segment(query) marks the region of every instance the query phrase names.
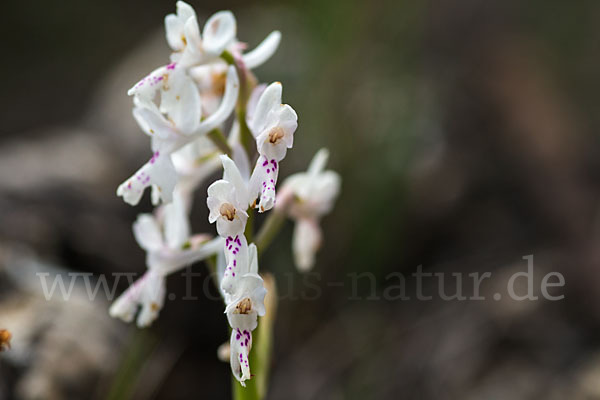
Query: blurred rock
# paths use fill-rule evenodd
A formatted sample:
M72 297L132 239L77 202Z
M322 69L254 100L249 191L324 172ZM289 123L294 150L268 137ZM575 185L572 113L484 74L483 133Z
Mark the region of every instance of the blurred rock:
M12 393L25 400L42 399L93 398L106 389L101 386L109 378L119 362L123 346L128 336L124 325L108 316L106 299L102 297L102 289L92 301L83 280L76 280L71 293L65 301L58 287L49 299L45 296L38 273L49 273L47 288L51 288L52 276L62 276L67 290L70 284L67 270L45 262L26 250L16 250L3 246L0 250L0 280L5 288L0 299L1 325L13 333L12 349L0 355L0 375L10 377L0 388L0 398L9 398ZM95 287L95 281L92 277L91 288Z

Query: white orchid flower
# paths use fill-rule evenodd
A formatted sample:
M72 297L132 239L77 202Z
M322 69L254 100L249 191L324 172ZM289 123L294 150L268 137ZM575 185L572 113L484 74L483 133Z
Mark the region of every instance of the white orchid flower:
M191 66L213 62L226 50L240 58L246 68L251 69L261 65L273 55L279 44L281 37L280 31L273 31L253 50L245 54L241 54L245 46L236 39L237 27L234 15L229 11L220 11L213 15L206 21L201 35L196 14L192 7L186 2L178 1L176 14L170 14L165 17L165 26L167 42L174 52L171 57L172 61L177 61L186 66Z
M204 27L201 35L195 11L190 5L178 0L176 14L170 14L165 17L165 28L167 41L174 52L170 59L179 62L186 66L207 62L216 58L236 39L236 19L230 11L220 11L209 18Z
M269 161L274 160L277 162L281 161L285 156L288 148L293 147L293 141L294 133L298 126L297 115L291 106L282 103L282 85L278 81L269 85L264 91L260 97L252 113L252 117L248 122L249 127L256 139L258 152Z
M288 148L293 147L293 135L298 125L297 116L293 108L286 104L282 104L282 86L278 81L263 89L259 86L253 93L249 101L248 120L248 126L256 139L258 151L260 155L255 166L249 185L250 192L252 199L260 199L257 205L260 213L271 209L275 205L276 195L275 187L277 182L279 167L279 163L285 156ZM261 93L257 101L256 93Z
M188 4L182 1L178 1L176 4L176 14L170 14L165 17L165 24L166 38L169 45L174 51L179 52L184 51L189 42L200 41L199 34L199 29L197 38L190 35L186 35L186 23L192 18L196 19L196 14L193 8ZM193 33L189 30L188 28L188 33Z
M258 261L256 244L252 243L247 248L247 257L238 266L237 270L238 274L232 282L231 290L226 292L225 299L227 305L225 311L228 315L228 319L232 315L241 314L259 316L263 316L265 313L264 299L266 294L266 290L263 284L263 280L258 273Z
M231 292L223 292L226 305L225 312L232 330L230 345L230 364L234 377L245 387L244 381L251 378L249 355L252 345L252 331L257 327L258 317L265 314L264 300L266 293L262 279L258 274L257 248L252 243L248 248L248 255L245 260L244 264L239 264L237 270L238 274L232 281ZM218 261L220 271L224 277L227 272L224 259L220 257Z
M208 192L207 205L209 209L209 222L212 223L216 222L219 235L223 237L232 237L243 234L248 217L247 211L248 205L248 196L247 185L236 165L228 156L222 155L221 158L224 170L223 178L215 182L208 187Z
M109 314L115 318L119 318L128 323L132 322L139 308L140 308L137 319L137 324L140 328L149 326L158 316L159 311L163 308L166 286L165 280L163 276L152 270L148 270L141 278L133 283L112 305L109 310Z
M144 275L131 286L114 302L109 311L111 316L120 318L127 322L132 321L139 307L142 307L137 319L137 326L142 327L149 326L157 317L163 306L166 289L166 276L184 267L220 252L224 242L222 237L207 241L206 235L197 235L190 238L189 225L185 202L181 195L176 194L173 202L160 208L155 215L141 214L133 225L134 234L138 243L147 253L146 262L148 270Z
M146 187L154 185L163 202L167 203L171 201L173 190L177 181L177 174L171 159L171 154L217 127L225 121L233 111L237 98L239 83L235 68L230 67L228 71L225 94L218 110L204 120L198 123L197 127L192 131L180 129L172 118L167 118L158 111L149 107L139 107L136 117L144 131L153 136L152 146L154 153L151 159L132 176L120 185L117 190L117 195L122 196L127 203L134 205L138 203ZM184 115L186 112L178 109L188 110L188 105L183 102L177 103L177 97L175 97L176 106L171 107L172 103L168 101L164 108L169 112L168 116L175 115ZM199 111L195 108L188 111L199 116Z
M319 226L319 221L322 216L330 212L339 193L341 184L340 176L336 172L329 170L324 170L329 155L327 149L321 149L316 154L310 164L307 172L297 173L288 177L284 182L278 196L278 206L285 210L291 218L296 221L292 245L296 266L303 271L309 270L314 265L315 255L321 244L321 230Z

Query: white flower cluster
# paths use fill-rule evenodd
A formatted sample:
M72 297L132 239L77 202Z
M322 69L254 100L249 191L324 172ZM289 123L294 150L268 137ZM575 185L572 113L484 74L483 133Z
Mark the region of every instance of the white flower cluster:
M216 256L219 284L231 330L230 359L233 374L242 384L251 377L249 356L252 343L252 331L257 327L258 317L265 314L263 278L258 274L258 252L255 244L249 244L245 233L250 213L267 211L276 208L276 212L287 215L296 221L293 245L296 264L303 270L310 268L321 239L318 219L330 210L339 191L340 179L336 173L323 170L328 154L324 149L316 155L308 171L288 177L280 194L275 195L280 163L292 145L298 117L293 108L282 102L282 86L278 81L267 86L258 84L251 70L269 59L279 44L281 33L274 31L254 50L244 54L245 44L236 39L236 20L230 11L218 12L207 20L201 34L195 11L186 3L178 1L176 13L165 17L166 38L173 51L169 64L156 69L129 90L134 102L133 115L140 127L151 139L152 158L117 188L117 192L128 204L137 205L147 187L151 187L152 204L159 205L153 214L140 214L133 227L136 240L147 253L147 272L118 298L111 307L110 314L129 322L137 315L137 326L144 327L152 323L163 306L166 288L165 279L167 275L195 262ZM193 193L203 181L223 165L223 178L209 185L207 201L210 223L216 222L217 237L190 234L189 214ZM255 158L254 169L249 167ZM222 134L228 128L229 135Z

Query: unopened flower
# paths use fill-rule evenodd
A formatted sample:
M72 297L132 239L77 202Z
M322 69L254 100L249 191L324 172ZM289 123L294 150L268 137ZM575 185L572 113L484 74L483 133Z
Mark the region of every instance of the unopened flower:
M289 176L284 182L279 194L278 207L285 209L289 216L296 221L292 245L296 264L299 269L305 271L310 269L314 264L315 254L321 244L321 230L319 226L319 221L322 216L329 213L340 190L341 180L336 171L324 170L328 157L327 149L321 149L312 160L307 171Z

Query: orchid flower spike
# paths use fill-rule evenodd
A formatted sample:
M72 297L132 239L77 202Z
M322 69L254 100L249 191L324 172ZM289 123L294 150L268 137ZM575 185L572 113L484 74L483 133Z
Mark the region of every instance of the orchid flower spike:
M257 246L246 239L249 208L264 212L276 207L279 215L285 214L296 221L292 246L295 262L302 271L311 268L321 240L320 218L330 211L340 189L340 177L334 172L324 170L328 155L326 150L319 151L306 172L289 176L277 196L276 187L281 162L293 144L299 118L292 107L282 103L282 83L260 84L251 70L268 60L280 45L281 33L273 30L254 50L246 51L246 44L238 40L236 19L230 11L220 11L213 15L201 26L194 8L182 1L177 1L176 12L165 16L166 39L172 51L169 64L157 68L134 85L127 93L133 98L133 116L141 129L150 139L152 157L117 188L117 195L132 206L138 204L146 189L150 186L152 203L158 206L153 214L140 214L133 226L134 236L146 254L146 271L110 307L110 315L129 322L135 319L139 327L149 326L158 316L165 302L167 276L197 261L216 256L218 287L225 304L224 311L231 329L229 352L232 373L242 386L252 377L249 358L252 345L252 332L257 326L259 316L265 315L265 284L258 272ZM201 182L222 167L224 175L208 187L206 201L209 211L208 222L216 224L217 237L190 234L189 214L193 196ZM258 158L246 139L248 128L255 140ZM277 224L270 223L263 232L274 233ZM244 98L238 98L240 79L243 84ZM230 128L228 135L223 134L225 127Z
M319 221L322 216L330 212L339 193L341 184L340 176L336 172L329 170L324 171L329 154L326 149L321 149L316 154L311 162L307 171L302 173L297 173L288 177L283 184L278 197L278 206L285 210L290 217L296 221L292 244L295 262L298 268L302 271L310 270L314 264L315 255L321 244L321 230L319 226Z

